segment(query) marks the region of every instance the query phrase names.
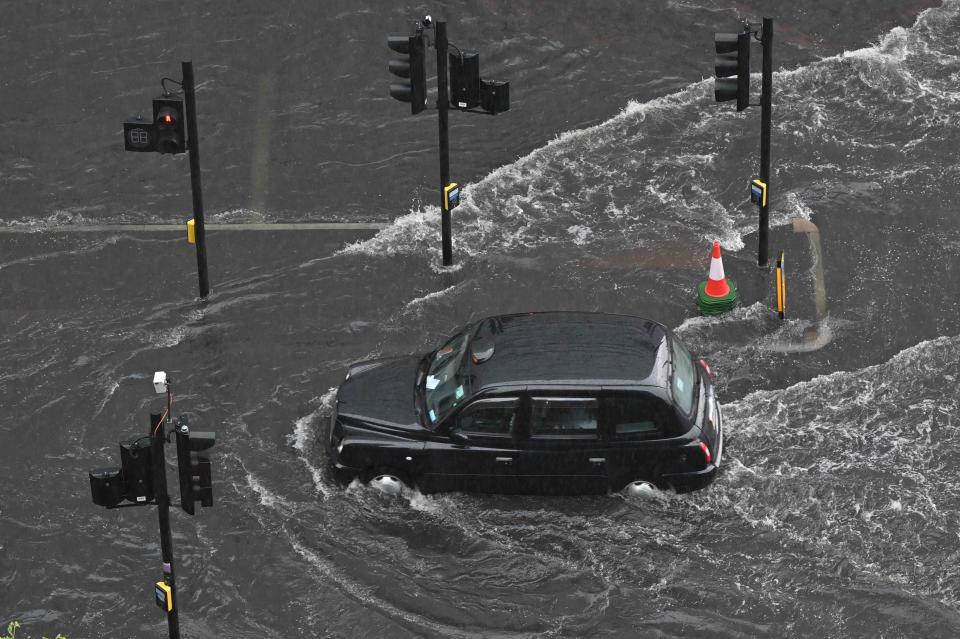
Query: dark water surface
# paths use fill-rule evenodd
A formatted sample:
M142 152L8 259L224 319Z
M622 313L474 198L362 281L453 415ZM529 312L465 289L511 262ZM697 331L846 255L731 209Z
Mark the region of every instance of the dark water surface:
M154 370L167 370L174 383L175 414L189 414L194 428L217 431L215 508L172 516L184 637L663 636L955 637L960 634L959 287L960 2L839 3L611 2L589 3L466 2L432 6L334 2L66 5L3 3L0 50L4 65L0 151L0 483L0 623L19 618L29 632L85 637L165 637L165 621L150 601L160 565L154 509L101 510L90 503L86 470L118 462L116 442L142 432L159 404L149 381ZM649 316L670 326L718 372L729 437L723 470L711 488L691 495L659 494L648 500L409 494L395 500L356 484L344 490L328 481L321 441L334 393L350 361L425 350L464 322L493 313L549 309L597 310ZM440 268L435 115L416 116L388 97L385 36L426 12L449 18L451 41L480 51L484 77L511 79L513 109L494 118L451 113L452 170L468 199L454 214L456 267ZM374 232L215 232L208 235L213 293L205 304L197 301L193 250L178 233L54 232L61 224L182 222L191 210L187 159L122 153L120 122L149 105L161 75L179 76L179 60L192 57L196 66L207 218L216 221L391 221ZM784 323L771 308L771 274L755 267L755 210L745 201L747 179L757 172L759 109L738 113L712 102L712 32L735 28L738 15L776 18L772 249L787 251L792 306ZM741 307L723 318L697 318L692 289L705 276L711 240L723 242L726 268L744 292Z

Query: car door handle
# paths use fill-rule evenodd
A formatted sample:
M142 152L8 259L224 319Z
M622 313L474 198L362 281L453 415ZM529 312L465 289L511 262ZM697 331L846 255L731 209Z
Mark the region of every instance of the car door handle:
M512 457L498 457L500 456L496 457L496 462L499 463L506 464L510 464L514 461Z
M590 459L589 457L589 462L593 464L602 464L606 462L606 459L602 457L591 457Z

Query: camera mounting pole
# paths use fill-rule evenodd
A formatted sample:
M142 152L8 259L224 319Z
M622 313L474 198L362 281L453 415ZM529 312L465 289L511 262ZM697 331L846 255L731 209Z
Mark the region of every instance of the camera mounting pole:
M167 595L170 599L167 614L169 635L170 639L180 639L178 611L173 563L173 550L169 514L170 501L167 489L164 447L166 440L166 425L169 414L170 396L168 387L168 410L162 415L150 414L150 432L152 448L152 459L154 478L154 494L158 508L163 574L163 582L167 587Z
M448 90L448 44L446 26L446 21L436 21L435 26L435 45L437 56L438 91L437 100L439 135L440 165L441 183L440 188L441 196L442 256L442 265L447 266L452 265L452 244L451 213L445 201L445 189L450 181L449 157L448 114L449 103Z

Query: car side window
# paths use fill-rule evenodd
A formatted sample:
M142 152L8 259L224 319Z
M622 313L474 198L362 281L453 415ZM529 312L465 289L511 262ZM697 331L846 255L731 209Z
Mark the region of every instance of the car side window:
M598 435L598 407L597 400L592 398L541 398L533 397L531 403L530 432L531 439L596 439Z
M497 398L477 401L464 409L457 419L457 428L466 434L478 437L491 437L512 438L515 431L519 402L519 398Z
M661 399L643 394L619 394L604 398L605 421L609 424L609 431L614 439L636 439L653 438L672 435L674 430L674 420L668 407Z

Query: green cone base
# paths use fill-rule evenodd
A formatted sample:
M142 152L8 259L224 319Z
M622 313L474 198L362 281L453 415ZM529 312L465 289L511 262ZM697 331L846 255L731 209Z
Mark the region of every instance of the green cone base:
M730 290L728 294L722 297L712 297L706 294L705 289L707 281L701 282L698 287L697 303L703 315L713 316L722 314L736 308L738 301L738 293L736 285L732 279L728 278L727 280Z

